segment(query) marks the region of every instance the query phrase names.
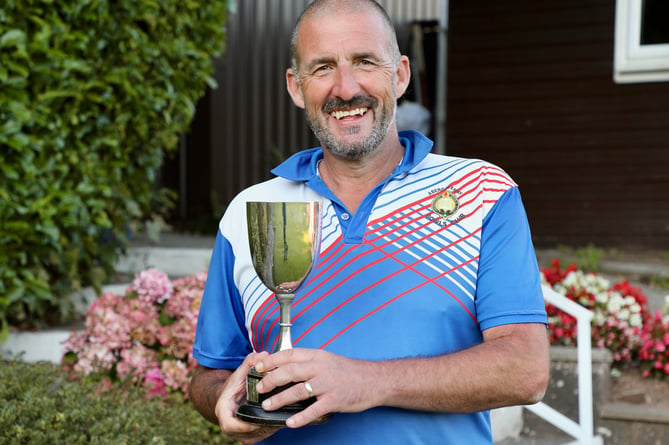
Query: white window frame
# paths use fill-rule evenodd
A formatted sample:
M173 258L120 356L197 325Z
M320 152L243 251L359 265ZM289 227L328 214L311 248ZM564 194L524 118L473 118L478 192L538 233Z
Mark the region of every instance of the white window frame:
M669 81L669 44L640 45L642 0L616 0L616 11L614 49L614 81L618 83L627 83L648 82Z

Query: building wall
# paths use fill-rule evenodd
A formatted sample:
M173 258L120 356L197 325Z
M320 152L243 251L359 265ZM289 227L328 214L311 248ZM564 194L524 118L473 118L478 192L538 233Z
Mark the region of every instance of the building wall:
M181 159L174 159L168 162L164 170L163 183L180 191L179 216L184 219L198 218L202 213L214 212L223 207L243 188L271 177L270 169L294 152L318 145L304 119L304 113L292 103L285 86L285 72L290 64L289 42L293 26L301 12L312 0L237 0L230 11L227 25L226 50L224 56L216 62L216 77L219 87L211 90L199 104L192 130L186 137ZM381 0L395 22L401 26L416 21L439 19L441 0ZM404 31L399 37L405 40L410 38ZM217 203L212 206L212 196Z
M635 247L669 250L669 83L617 84L612 81L615 2L610 0L478 1L450 0L448 40L448 79L435 79L448 85L446 152L451 155L483 158L501 165L519 182L537 246L597 244L602 247ZM188 219L198 218L203 212L216 214L244 187L270 177L269 170L293 152L316 145L301 111L294 106L285 90L284 74L289 63L288 40L298 13L310 0L238 0L228 19L226 53L217 63L216 79L220 85L200 102L191 133L185 137L182 158L168 162L164 177L165 183L180 191L180 217ZM439 18L441 0L388 0L384 3L398 25Z
M482 158L501 165L519 183L536 244L542 246L595 244L601 247L639 248L669 250L669 83L615 84L612 78L615 4L612 0L478 1L450 0L447 152L451 155Z

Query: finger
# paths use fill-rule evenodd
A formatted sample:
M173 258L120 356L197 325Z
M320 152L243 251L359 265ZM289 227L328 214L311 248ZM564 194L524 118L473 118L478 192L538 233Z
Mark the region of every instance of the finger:
M259 360L255 365L256 370L259 372L267 372L286 365L292 363L307 361L311 359L313 354L312 351L300 348L291 348L293 349L284 350L276 352L261 358Z
M299 382L305 380L306 378L300 369L292 365L287 365L283 367L275 369L264 376L258 383L256 387L257 391L262 394L268 393L278 388L289 385L295 382Z
M317 374L314 360L313 353L306 350L299 352L289 353L289 351L282 351L259 360L255 367L256 371L261 372L266 372L266 374L258 384L257 389L260 393L268 393L280 387L296 382L304 381L312 377ZM269 372L260 370L269 370Z
M240 367L244 367L243 374L247 374L250 369L257 366L261 361L265 359L270 355L265 351L255 353L251 353L246 357L244 361ZM261 372L263 371L258 371Z
M308 406L308 407L286 420L286 426L290 428L299 428L308 425L313 422L319 420L324 416L326 416L329 412L326 407L327 403L324 401L319 400Z
M260 353L258 354L250 354L235 371L228 378L220 395L215 408L215 413L220 425L223 430L227 429L231 427L238 428L237 422L241 422L234 415L235 411L246 397L246 376L258 359L264 357L267 353Z
M234 413L246 396L246 375L258 360L268 355L264 353L253 353L248 356L237 369L228 379L219 399L215 410L219 421L219 425L222 431L235 440L248 444L254 444L274 434L280 428L253 424L242 421L236 417Z
M312 385L307 386L306 382L297 382L288 388L264 400L262 404L263 409L270 411L278 409L281 407L297 402L310 399L316 397L315 391L311 387L311 392L309 389Z

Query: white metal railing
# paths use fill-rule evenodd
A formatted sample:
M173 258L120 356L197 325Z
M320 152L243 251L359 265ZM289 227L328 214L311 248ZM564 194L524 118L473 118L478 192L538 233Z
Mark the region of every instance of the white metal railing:
M577 361L578 383L578 406L579 422L576 422L543 402L532 405L528 405L524 407L576 439L579 445L590 445L601 444L601 437L594 437L592 372L591 325L593 314L586 308L560 294L547 285L542 285L543 294L546 302L575 317L577 321Z

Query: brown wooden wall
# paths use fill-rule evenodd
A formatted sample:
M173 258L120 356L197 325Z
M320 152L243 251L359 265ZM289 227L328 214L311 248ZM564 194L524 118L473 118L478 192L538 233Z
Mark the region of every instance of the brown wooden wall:
M482 158L501 165L519 183L537 246L573 245L581 246L593 243L601 247L642 248L669 250L669 82L632 84L615 84L612 77L615 8L614 0L451 0L449 18L448 103L447 151L450 155Z

